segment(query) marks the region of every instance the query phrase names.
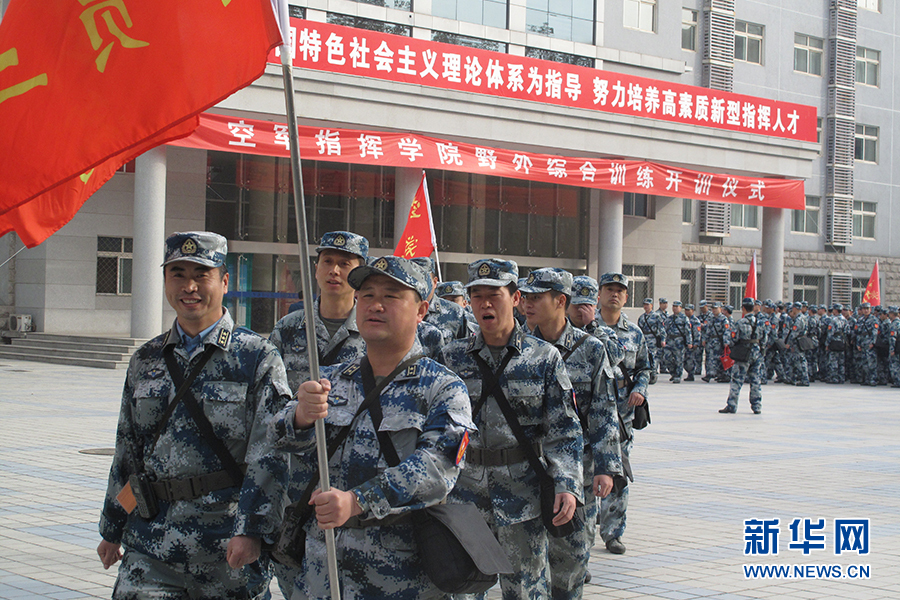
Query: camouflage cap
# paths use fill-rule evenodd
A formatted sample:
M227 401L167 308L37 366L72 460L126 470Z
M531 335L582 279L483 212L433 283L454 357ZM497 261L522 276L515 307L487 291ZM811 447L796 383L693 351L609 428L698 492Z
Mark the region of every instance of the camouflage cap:
M745 297L742 301L742 306L748 306L752 308L755 304L755 300L753 298L749 297Z
M629 281L627 276L621 273L612 272L608 272L601 275L598 284L601 289L604 285L617 284L627 288Z
M591 277L583 275L573 277L571 304L584 304L597 305L599 286L597 281Z
M410 259L410 260L421 268L422 268L425 273L436 276L437 274L435 261L428 257L418 257Z
M368 258L369 244L366 238L355 233L343 231L334 231L323 234L319 245L316 249L317 253L321 253L323 250L330 249L343 251L360 257L366 261Z
M873 307L873 312L879 314L883 312L883 309L881 305L877 305Z
M431 291L431 280L420 268L409 260L394 256L385 256L378 258L372 257L368 259L367 264L354 268L348 276L348 282L354 289L359 290L367 278L372 275L384 275L417 292L421 299L426 299Z
M734 307L731 305L724 305L723 307L727 312L731 313L734 311Z
M837 310L838 311L842 311L843 309L843 305L839 303L835 303L831 306L831 310L833 311Z
M858 308L862 309L863 308L871 308L871 304L868 302L864 302L860 304Z
M782 309L785 307L785 303L783 301L779 301L776 303L776 307Z
M699 303L699 306L702 307L707 306L708 302L706 299L701 299Z
M224 266L227 253L227 241L225 237L215 233L194 231L174 233L166 239L166 243L163 267L177 261L188 261L214 268Z
M765 299L767 300L763 301L763 306L764 306L768 308L773 308L775 307L775 303L770 299Z
M802 306L800 307L808 307L809 305L808 301L803 300L805 301L801 301L798 303Z
M643 300L643 304L645 305L649 304L652 305L653 303L653 299L651 298L646 298Z
M672 303L673 307L682 307L682 302L679 300L677 300Z
M550 291L557 291L569 297L572 297L573 275L569 272L559 268L549 267L534 270L527 276L524 285L519 285L519 290L523 293L527 294L542 293Z
M466 296L466 291L461 281L448 281L446 282L440 282L436 288L436 295L440 297L453 296Z
M666 298L662 297L657 301L661 304L664 304L662 303L668 304L668 302Z
M714 301L716 302L713 302L713 308L722 308L723 306L722 302L718 301Z
M762 306L763 302L761 301L763 300L757 299L754 301L754 305L757 306Z
M694 310L695 308L694 304L690 303L684 306L685 310Z
M466 285L466 289L480 285L484 285L498 287L504 287L510 284L516 284L518 287L518 267L516 262L509 260L503 260L494 258L478 259L468 265L468 282Z
M898 312L898 306L888 306L888 312L891 313L896 313L900 312L899 310Z

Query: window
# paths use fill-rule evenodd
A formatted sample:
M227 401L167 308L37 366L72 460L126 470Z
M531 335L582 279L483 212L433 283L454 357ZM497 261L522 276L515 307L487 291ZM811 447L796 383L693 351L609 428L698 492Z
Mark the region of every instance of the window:
M794 275L793 296L793 302L799 302L806 301L811 304L820 304L820 298L824 298L822 293L823 277L819 276L803 275Z
M757 24L740 21L735 21L735 39L734 60L762 65L763 51L764 26Z
M288 7L289 12L289 16L294 18L305 19L306 17L305 7L301 7L290 5Z
M693 200L689 198L683 198L682 219L683 224L693 224L692 215Z
M445 18L504 29L507 28L507 0L432 0L432 15Z
M575 55L567 53L531 47L526 47L524 56L545 60L592 68L595 66L595 59L588 57Z
M816 128L817 143L821 143L821 139L823 127L823 121L822 117L817 117Z
M690 9L682 8L682 37L681 46L683 50L696 51L698 23L698 11Z
M628 216L643 217L650 219L655 219L655 197L644 194L638 194L627 192L624 195L624 215Z
M731 304L737 311L741 305L746 287L748 276L748 272L731 271L729 274L729 299L728 304Z
M877 87L878 83L880 56L880 52L875 50L857 46L856 73L856 82L865 85Z
M335 24L362 29L409 37L413 34L410 26L391 23L383 21L361 17L334 13L328 13L327 18L328 23ZM385 2L366 2L364 3L375 4L382 6L386 6ZM387 6L392 7L388 1Z
M818 76L822 75L824 48L824 41L823 39L797 33L795 33L794 52L794 71Z
M852 280L851 301L853 307L859 306L863 301L868 283L868 278L853 278Z
M806 206L805 210L792 210L792 216L791 231L799 233L819 234L819 222L821 201L819 197L811 196L806 196Z
M681 290L680 299L684 305L696 303L697 271L696 269L681 269Z
M874 126L857 124L855 130L855 160L864 162L877 163L877 151L879 128Z
M880 0L857 0L858 8L862 8L871 11L880 12Z
M526 31L546 36L589 44L594 44L594 0L573 0L565 2L559 2L551 0L526 0Z
M96 293L104 295L130 295L132 290L132 263L133 239L122 237L97 237L97 246Z
M499 42L451 33L436 31L432 31L432 41L440 42L503 53L507 53L507 44Z
M642 265L622 265L622 273L629 278L628 299L625 306L632 308L641 308L644 298L653 297L653 267Z
M630 28L648 32L656 32L656 0L625 0L623 13L624 17L624 26Z
M877 206L875 202L853 201L853 211L852 220L853 218L852 233L853 237L875 239L875 228L876 208Z
M733 204L731 212L731 226L734 227L752 229L759 229L758 206L752 205L745 205Z
M357 2L362 3L396 9L406 11L412 11L412 0L356 0Z

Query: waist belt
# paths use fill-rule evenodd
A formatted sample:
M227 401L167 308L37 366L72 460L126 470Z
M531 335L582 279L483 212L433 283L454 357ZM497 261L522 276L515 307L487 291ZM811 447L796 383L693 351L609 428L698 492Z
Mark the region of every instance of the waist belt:
M503 449L475 448L469 447L466 453L466 460L472 464L489 467L516 464L528 460L528 451L520 447ZM542 448L540 443L536 443L532 445L537 456L542 456Z
M187 478L163 480L154 482L150 484L155 495L160 499L170 502L178 500L192 500L203 496L209 493L234 486L233 479L227 470ZM240 469L246 472L246 465Z

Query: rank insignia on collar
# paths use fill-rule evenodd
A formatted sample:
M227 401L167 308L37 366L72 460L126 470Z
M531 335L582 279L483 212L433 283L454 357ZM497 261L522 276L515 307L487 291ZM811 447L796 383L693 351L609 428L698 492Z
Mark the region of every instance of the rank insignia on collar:
M182 245L181 250L182 254L189 255L195 254L197 251L197 244L191 239L187 239Z
M404 378L413 378L417 377L419 372L419 368L418 364L413 364L406 368L402 376Z
M351 378L360 370L360 366L357 364L352 364L342 371L341 375L342 377Z
M216 344L222 347L227 346L231 333L228 329L224 329L220 331L216 341Z

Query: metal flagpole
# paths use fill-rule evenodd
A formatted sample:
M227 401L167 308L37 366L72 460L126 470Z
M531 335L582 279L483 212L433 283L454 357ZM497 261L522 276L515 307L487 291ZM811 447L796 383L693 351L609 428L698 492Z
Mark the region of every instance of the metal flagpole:
M21 252L27 248L27 246L24 246L21 248L13 254L6 260L1 264L0 263L0 267L4 266L14 258Z
M434 248L435 264L437 269L437 273L439 281L444 281L441 272L440 263L435 233L434 230L432 208L430 204L430 197L428 191L426 179L426 173L423 169L423 176L421 184L424 192L429 221L429 228L431 237L431 241Z
M305 197L303 187L297 123L294 98L293 72L287 3L282 0L278 2L277 16L282 30L283 43L281 47L281 58L290 149L295 218L296 222L301 273L301 287L303 294L307 341L307 349L310 371L310 379L317 382L320 378L319 363L315 321L315 308L312 286L311 264L307 242L307 226ZM315 422L315 432L321 491L326 492L330 490L330 482L324 421L320 419ZM340 600L340 588L337 567L334 529L327 529L325 534L328 571L332 600Z

